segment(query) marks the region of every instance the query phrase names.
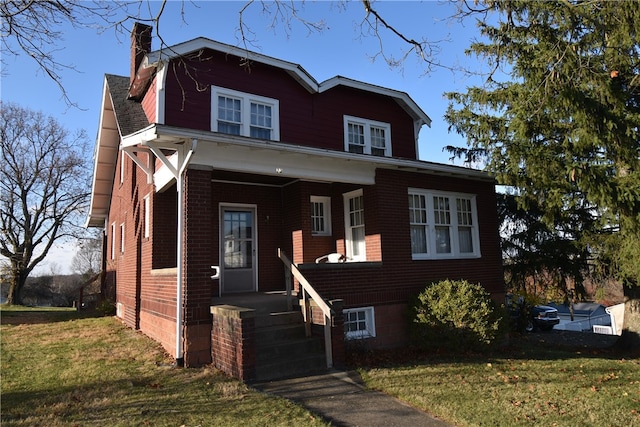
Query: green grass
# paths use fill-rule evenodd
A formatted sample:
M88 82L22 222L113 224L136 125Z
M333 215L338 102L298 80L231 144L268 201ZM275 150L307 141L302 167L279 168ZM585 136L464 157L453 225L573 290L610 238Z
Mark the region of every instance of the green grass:
M172 360L155 342L109 317L88 318L74 311L31 309L2 306L0 333L2 373L1 392L1 426L145 426L286 426L295 425L318 426L327 424L305 409L289 401L260 393L240 382L229 378L210 367L197 369L175 369L171 367Z
M577 351L537 348L530 345L512 347L499 356L434 357L413 363L393 364L385 363L386 367L361 368L360 372L367 386L384 392L458 426L640 426L640 361L636 358L617 357L610 351Z

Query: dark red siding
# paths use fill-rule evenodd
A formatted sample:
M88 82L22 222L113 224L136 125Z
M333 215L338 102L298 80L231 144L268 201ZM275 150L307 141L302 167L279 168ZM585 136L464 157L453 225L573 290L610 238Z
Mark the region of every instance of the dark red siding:
M253 63L249 69L240 66L240 58L211 51L206 51L197 58L176 60L171 62L167 75L165 93L165 124L175 126L206 131L211 130L211 86L217 86L280 100L280 142L344 151L344 115L390 123L393 156L414 159L417 155L413 121L396 101L388 97L343 86L337 86L322 93L311 94L282 69L259 63Z

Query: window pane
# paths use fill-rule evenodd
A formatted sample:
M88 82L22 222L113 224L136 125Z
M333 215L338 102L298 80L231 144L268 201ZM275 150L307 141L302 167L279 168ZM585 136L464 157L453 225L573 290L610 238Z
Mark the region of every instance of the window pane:
M218 121L218 132L227 134L236 135L240 135L241 126L238 124L228 123L220 121Z
M250 121L250 136L255 138L264 139L271 139L272 119L272 108L270 105L260 104L252 102L250 108L251 108Z
M471 205L471 201L472 200L468 199L456 198L457 211L458 225L465 225L469 226L473 225L472 216Z
M365 140L364 131L364 126L362 125L352 123L348 123L348 138L349 152L361 154L364 153Z
M386 142L385 129L371 126L370 130L371 134L371 154L378 156L386 156Z
M250 129L250 136L254 138L261 139L271 139L271 129L262 128L251 126Z
M411 225L411 242L412 254L424 254L428 253L427 244L427 227L419 225Z
M223 96L218 96L218 119L223 121L239 123L241 122L241 100Z
M354 257L362 255L365 253L365 233L364 226L360 226L352 228L351 232L352 236L352 256Z
M458 231L459 235L459 239L460 251L462 253L472 253L473 251L472 231L471 227L459 227Z
M450 231L450 227L445 227L439 226L435 228L436 232L436 253L451 253Z
M325 223L324 207L324 203L315 202L311 202L312 230L313 233L320 233L325 231L324 223Z

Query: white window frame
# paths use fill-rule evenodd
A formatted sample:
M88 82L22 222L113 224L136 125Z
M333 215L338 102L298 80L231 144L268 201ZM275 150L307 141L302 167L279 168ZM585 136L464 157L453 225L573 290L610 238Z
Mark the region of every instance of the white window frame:
M144 218L143 233L143 238L148 239L150 235L150 196L148 193L143 199Z
M350 147L349 136L349 124L351 124L363 126L364 130L364 154L372 154L372 128L376 128L383 129L385 134L385 140L384 155L380 157L392 157L391 132L391 125L388 123L371 120L348 115L344 115L344 149L346 152L350 152L349 145Z
M272 123L270 140L279 141L280 137L279 131L280 127L279 122L279 100L256 95L216 86L211 86L211 130L218 133L218 97L221 96L240 100L241 107L240 136L250 137L251 123L251 104L254 103L261 105L267 105L271 107L272 115L271 119Z
M117 238L116 233L116 224L114 221L111 225L111 259L114 260L116 256L116 255L115 251Z
M412 256L412 260L431 259L472 258L479 258L481 255L480 249L479 228L477 210L476 195L471 194L437 191L413 188L409 188L408 192L408 196L413 196L415 195L424 197L426 204L427 219L425 224L419 221L410 221L410 226L418 226L423 225L426 235L427 253L414 252L414 248L412 234L410 237ZM437 253L437 239L436 226L443 226L440 224L436 224L434 201L434 197L443 197L448 199L449 203L450 222L446 225L449 227L449 236L451 251L446 253ZM472 252L461 252L460 237L459 229L463 227L471 230L471 237L473 248ZM459 217L457 207L457 199L464 199L470 201L470 211L465 211L464 213L470 214L471 224L467 224L469 214L464 222L459 224Z
M376 336L375 319L375 314L373 305L366 307L362 307L347 309L343 310L345 330L345 337L347 340L358 339L372 338ZM364 318L365 328L361 330L351 331L347 331L346 326L350 323L348 319L352 313L357 315L357 313L364 313Z
M310 196L311 210L312 236L329 236L332 234L331 225L331 198L326 196ZM314 216L314 212L313 205L317 204L322 206L323 215L316 218L321 221L323 230L315 230L315 226L314 228L316 217Z
M120 225L120 253L123 254L125 253L125 225L126 224L122 223Z
M355 255L354 244L355 244L352 233L353 229L360 226L352 226L351 221L350 200L359 197L363 197L363 192L362 188L357 190L343 194L344 202L345 228L345 242L347 261L366 261L366 225L364 219L364 200L363 198L362 215L362 226L364 229L364 236L359 248L359 253Z

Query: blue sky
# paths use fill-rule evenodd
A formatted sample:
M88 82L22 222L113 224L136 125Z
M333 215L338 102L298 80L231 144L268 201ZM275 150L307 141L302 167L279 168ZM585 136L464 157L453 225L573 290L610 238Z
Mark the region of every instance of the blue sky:
M433 120L431 128L425 126L419 136L420 160L449 163L449 155L442 149L447 145L465 145L464 138L448 132L443 116L448 105L443 93L450 91L464 91L468 85L478 84L457 73L437 68L425 74L425 65L411 54L400 67L390 68L381 57L373 58L380 50L379 41L373 37L362 36L360 25L365 15L362 3L357 1L344 4L323 1L298 3L300 15L310 21L325 21L326 28L321 32L310 32L294 19L287 24L271 22L274 15L264 15L259 1L246 8L244 20L253 32L254 44L250 49L266 55L299 64L319 82L338 75L406 92ZM104 73L129 75L129 36L109 30L99 34L94 30L63 27L64 37L56 53L57 61L75 66L78 71L65 71L62 75L67 94L81 109L67 106L57 85L38 68L32 60L23 55L16 58L5 54L0 87L1 98L52 116L69 130L85 129L92 143L96 139ZM472 22L464 25L446 20L453 12L451 6L434 1L378 1L372 5L388 22L409 38L441 41L438 61L450 66L464 65L478 68L473 59L464 56L464 50L478 33ZM167 44L172 45L198 37L204 37L232 45L239 45L238 30L238 15L246 1L184 1L169 2L160 22L160 33ZM68 245L59 245L47 260L63 273L69 272L68 266L76 250ZM384 53L398 58L409 48L389 32L383 32ZM37 270L43 274L51 272L48 263ZM153 50L159 48L159 41L154 39ZM181 17L180 7L184 7L184 23ZM152 8L160 5L152 2Z

